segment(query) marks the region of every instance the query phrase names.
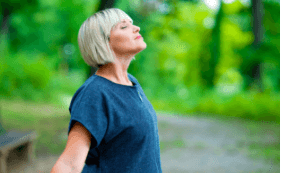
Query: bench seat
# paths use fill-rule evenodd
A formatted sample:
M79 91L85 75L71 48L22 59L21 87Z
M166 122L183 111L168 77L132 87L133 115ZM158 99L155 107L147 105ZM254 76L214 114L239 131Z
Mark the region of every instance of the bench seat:
M9 155L13 152L17 152L21 153L22 157L21 160L26 160L27 163L33 162L34 157L33 153L33 143L37 136L36 132L32 131L26 132L14 131L10 131L3 134L0 137L0 173L7 173L8 171L8 159Z

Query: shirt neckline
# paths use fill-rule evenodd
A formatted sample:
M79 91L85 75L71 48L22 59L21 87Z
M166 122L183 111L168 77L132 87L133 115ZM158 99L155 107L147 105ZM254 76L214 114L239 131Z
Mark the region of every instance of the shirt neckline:
M133 84L133 86L129 85L125 85L116 83L108 79L98 75L94 74L93 75L98 77L106 81L107 81L112 84L125 87L135 88L137 85L138 84L134 82L129 78L129 74L128 73L128 78Z

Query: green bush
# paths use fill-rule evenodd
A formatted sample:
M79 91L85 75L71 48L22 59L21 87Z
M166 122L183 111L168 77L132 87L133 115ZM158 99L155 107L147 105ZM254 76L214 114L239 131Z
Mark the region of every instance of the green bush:
M268 93L248 92L243 92L237 93L233 95L223 95L218 93L214 90L209 90L203 93L200 92L199 89L193 89L188 92L190 93L188 97L184 99L179 97L174 94L172 97L165 93L165 91L162 92L163 96L160 98L150 98L151 102L156 110L160 111L176 113L185 114L196 114L198 115L207 113L214 114L218 116L235 117L240 117L240 118L258 121L271 121L280 124L280 99L278 93L266 94ZM164 98L162 97L167 96Z
M0 89L1 91L0 95L5 96L18 98L22 98L28 100L37 100L46 99L46 95L43 91L47 89L54 72L51 66L49 65L47 57L44 57L44 54L38 54L30 55L23 53L19 53L17 54L13 54L4 56L2 63L3 63L1 72L0 76L0 81L2 85L0 85Z

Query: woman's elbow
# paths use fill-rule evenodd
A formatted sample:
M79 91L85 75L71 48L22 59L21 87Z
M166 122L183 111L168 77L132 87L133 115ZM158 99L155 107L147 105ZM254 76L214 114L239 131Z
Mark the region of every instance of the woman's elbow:
M83 169L84 165L73 162L72 163L69 159L61 157L60 157L56 163L53 167L51 171L51 173L81 173Z

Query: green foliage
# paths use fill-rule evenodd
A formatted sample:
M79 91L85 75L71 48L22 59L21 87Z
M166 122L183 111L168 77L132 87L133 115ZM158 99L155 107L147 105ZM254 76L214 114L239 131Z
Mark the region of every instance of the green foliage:
M118 2L116 6L127 12L134 20L134 24L140 26L142 35L148 47L136 56L136 60L131 63L129 70L140 82L146 94L152 101L154 106L158 109L191 113L199 111L232 116L246 117L258 120L264 119L264 111L270 113L265 119L275 121L279 119L279 110L277 105L280 101L277 97L280 91L280 28L279 3L264 1L265 14L263 19L264 35L263 41L258 50L252 47L254 37L251 24L251 7L244 6L239 0L222 6L223 16L218 29L214 30L216 26L217 13L209 8L202 2L193 3L186 1L168 1L163 4L167 7L166 13L160 10L150 11L153 7L149 7L140 0L132 1L123 0ZM9 34L1 36L0 50L3 57L0 70L0 93L1 97L20 98L27 100L43 100L47 102L52 102L65 95L72 95L86 79L89 69L81 57L77 42L77 34L83 21L98 9L99 1L74 0L65 2L52 0L48 1L42 0L33 1L20 6L15 5L18 0L9 2L16 6L10 13L10 30ZM250 67L257 63L261 63L261 76L264 92L259 95L255 94L255 81L251 77L252 72ZM215 64L214 56L218 51L220 57ZM220 40L220 45L215 45L214 38ZM214 86L209 85L214 76ZM247 93L253 94L248 97Z
M152 101L154 106L159 110L178 112L184 113L205 112L230 116L240 117L258 120L279 121L279 98L280 76L279 72L280 68L279 52L280 38L279 25L280 21L279 14L279 4L264 2L265 11L264 24L265 29L264 41L258 50L252 48L254 37L250 23L252 19L251 8L242 5L238 0L233 3L229 4L223 4L224 15L222 21L220 29L220 58L215 68L215 86L213 91L208 91L207 83L210 78L210 73L212 61L212 50L209 46L212 42L212 31L216 14L209 10L204 3L200 3L178 2L174 4L168 4L173 7L172 13L164 14L157 12L152 14L142 23L138 23L143 30L144 40L148 46L138 57L137 62L133 61L130 70L138 79L142 85L145 92ZM257 62L261 62L261 78L263 85L264 93L258 93L255 89L254 80L249 78L250 68ZM271 8L273 11L269 12Z
M59 1L39 1L37 6L32 5L28 6L28 5L15 12L11 16L11 28L13 28L14 32L10 33L11 41L10 47L15 51L24 50L32 52L41 53L43 52L49 56L57 55L57 58L66 56L63 49L62 49L64 45L71 43L75 46L75 50L72 55L68 60L71 65L72 63L72 68L76 68L85 67L84 62L76 59L81 59L80 54L78 51L77 37L79 29L82 23L94 10L94 6L98 1L81 1L69 1L65 2ZM25 12L30 9L29 13Z
M15 96L21 98L34 100L38 99L38 95L41 95L39 99L45 94L40 90L48 88L49 83L51 78L53 74L53 70L51 66L51 64L47 62L46 56L38 54L33 54L33 59L30 59L28 54L22 53L20 54L12 55L8 55L3 57L3 67L0 76L0 80L2 84L0 85L1 91L1 96Z
M93 12L96 1L70 1L66 2L58 1L43 1L39 0L35 3L27 4L13 11L10 15L10 34L1 36L1 43L0 48L2 56L2 60L0 72L0 82L2 82L0 96L22 98L28 100L40 100L51 101L50 93L59 88L60 92L63 89L68 92L74 93L73 88L78 86L70 84L71 79L67 81L62 79L58 81L57 88L55 88L53 83L63 70L67 70L71 72L81 68L80 73L84 73L86 65L80 55L77 40L78 31L83 21ZM67 82L72 87L64 87ZM65 81L64 85L61 81Z
M181 97L174 95L166 95L157 99L151 98L151 101L155 109L159 111L163 111L163 110L174 113L189 114L201 115L202 114L214 114L220 117L237 117L248 120L263 121L268 121L280 124L280 99L278 94L274 93L269 94L256 92L245 92L231 93L231 88L218 88L204 92L199 88L194 87L181 92L185 95Z

